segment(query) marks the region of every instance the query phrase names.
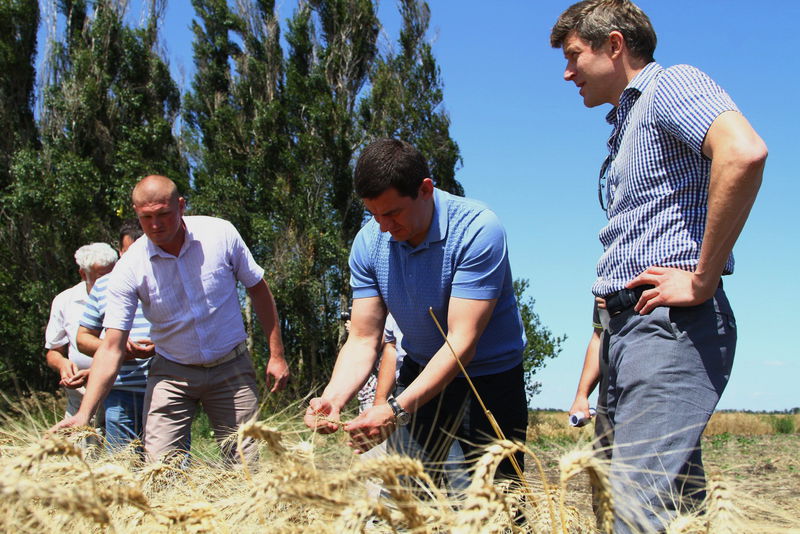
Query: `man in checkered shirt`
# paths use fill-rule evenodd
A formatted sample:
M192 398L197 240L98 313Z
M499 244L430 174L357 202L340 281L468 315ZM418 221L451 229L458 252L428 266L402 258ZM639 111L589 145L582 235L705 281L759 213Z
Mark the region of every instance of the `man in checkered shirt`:
M685 64L664 68L653 60L656 36L647 16L628 0L588 0L573 5L560 16L551 33L551 46L563 49L567 64L563 79L575 83L587 107L612 104L607 120L612 126L608 156L602 166L598 188L601 206L607 211L608 222L599 235L605 251L599 260L593 294L606 300L608 318L601 355L608 363L608 416L614 431L611 471L616 516L614 532L663 531L677 511L695 507L705 497L700 438L730 376L736 341L736 322L722 287L721 276L733 273L732 248L746 220L761 183L767 148L725 91L702 72Z

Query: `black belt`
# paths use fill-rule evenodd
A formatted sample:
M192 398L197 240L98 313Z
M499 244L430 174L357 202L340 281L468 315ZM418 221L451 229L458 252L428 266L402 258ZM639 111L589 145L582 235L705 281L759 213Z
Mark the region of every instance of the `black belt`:
M652 285L641 285L632 289L624 288L605 297L606 309L610 316L615 316L635 306L644 291L656 287Z
M652 285L642 285L631 289L626 288L613 293L605 297L606 309L610 316L615 316L635 306L644 291L656 287ZM717 288L722 288L723 286L721 278Z

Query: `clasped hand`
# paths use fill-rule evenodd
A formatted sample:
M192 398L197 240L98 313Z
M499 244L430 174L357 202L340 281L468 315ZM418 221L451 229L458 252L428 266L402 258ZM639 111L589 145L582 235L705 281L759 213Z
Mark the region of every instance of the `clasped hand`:
M383 404L371 407L349 422L340 422L340 410L325 398L314 398L310 402L304 418L305 424L314 431L325 434L336 432L341 427L349 434L350 440L347 444L358 454L364 453L385 440L396 428L394 413L388 404Z

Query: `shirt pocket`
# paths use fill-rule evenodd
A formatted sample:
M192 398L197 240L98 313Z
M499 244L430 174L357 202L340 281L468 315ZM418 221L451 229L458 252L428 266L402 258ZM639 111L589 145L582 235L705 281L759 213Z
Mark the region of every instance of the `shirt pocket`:
M212 313L223 306L228 299L235 294L235 280L232 271L227 266L207 273L205 273L201 276L201 281L206 305Z

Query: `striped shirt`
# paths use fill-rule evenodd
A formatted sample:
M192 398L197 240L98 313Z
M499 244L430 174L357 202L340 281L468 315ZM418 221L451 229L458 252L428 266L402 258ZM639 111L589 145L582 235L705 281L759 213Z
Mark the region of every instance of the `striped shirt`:
M633 79L622 93L619 103L605 118L614 127L608 141L607 199L609 223L600 231L599 237L605 251L597 265L598 277L591 290L595 295L604 296L624 288L629 281L651 266L671 267L693 271L698 263L706 219L711 161L702 154L702 145L710 126L721 113L739 110L726 92L705 74L692 66L680 65L665 69L656 63L650 63ZM724 267L724 274L732 274L734 265L732 254Z
M110 273L98 279L95 283L89 296L80 321L80 325L95 331L101 330L106 310L106 291L110 277ZM124 360L112 388L119 389L141 391L145 390L147 379L147 373L150 363L150 358L145 359ZM150 323L144 318L140 303L128 338L134 341L150 338Z

